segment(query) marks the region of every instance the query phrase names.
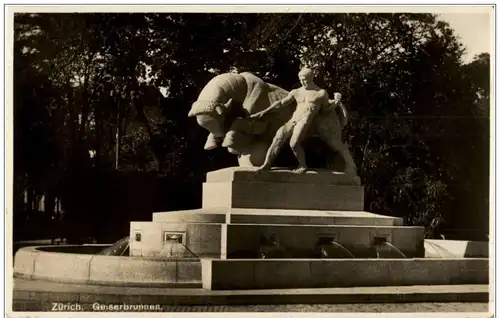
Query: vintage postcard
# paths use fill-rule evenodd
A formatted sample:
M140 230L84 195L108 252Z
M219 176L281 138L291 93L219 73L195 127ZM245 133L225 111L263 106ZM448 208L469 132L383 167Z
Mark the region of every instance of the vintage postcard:
M494 314L494 110L495 5L399 6L282 5L150 6L142 5L6 6L6 247L7 313L9 317L43 317L128 313L133 316L162 312L328 313L332 315L418 315L490 317Z

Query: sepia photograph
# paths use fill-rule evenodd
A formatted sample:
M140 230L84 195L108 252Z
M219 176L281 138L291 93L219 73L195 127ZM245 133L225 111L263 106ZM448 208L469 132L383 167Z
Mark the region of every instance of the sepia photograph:
M494 313L494 148L495 5L392 6L287 5L263 6L89 6L5 6L6 19L6 167L6 308L8 317L55 316L59 313L141 313L174 312L319 313L368 315L372 313L458 315L469 312L469 317L491 317Z

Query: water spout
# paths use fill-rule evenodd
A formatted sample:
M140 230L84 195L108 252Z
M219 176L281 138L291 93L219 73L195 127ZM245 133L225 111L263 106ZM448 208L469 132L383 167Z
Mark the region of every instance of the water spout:
M453 254L443 247L434 243L427 241L425 241L424 244L426 244L432 247L439 257L443 257L439 250L441 250L441 252L445 252L442 254L449 256L447 257L453 256Z
M401 256L406 259L407 258L401 250L400 250L392 244L386 241L381 244L383 244L388 246L392 248L398 252Z
M177 241L173 241L175 242L170 243L170 246L169 257L172 258L176 259L181 258L200 258L195 253L190 250L187 246Z
M127 251L130 255L130 245L128 242L125 248L120 254L120 256L124 256L124 255Z
M355 257L351 252L351 251L341 244L337 242L332 240L332 241L328 242L332 245L339 247L348 254L349 254L350 257L354 259ZM329 255L324 255L327 256Z
M376 246L375 244L375 248L377 257L378 260L380 258L379 247L381 245L378 244Z
M283 257L283 255L290 255L289 251L287 247L281 244L274 238L268 239L264 237L261 237L261 242L259 254L259 257L263 259L266 258L270 258Z

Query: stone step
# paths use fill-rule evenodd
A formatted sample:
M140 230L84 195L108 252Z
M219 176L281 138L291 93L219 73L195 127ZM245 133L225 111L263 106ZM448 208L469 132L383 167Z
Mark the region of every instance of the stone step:
M168 221L162 222L131 222L131 238L130 247L131 255L162 255L168 252L165 239L169 235L174 235L181 238L181 243L186 245L189 250L201 257L216 257L227 258L255 257L243 255L254 255L258 256L263 245L278 245L293 255L297 252L301 251L297 257L303 257L302 252L306 251L313 253L321 242L333 241L342 245L357 257L376 257L374 247L377 243L388 242L382 248L393 250L394 254L399 250L407 257L423 256L424 227L398 226L348 225L275 224L219 223L192 223ZM351 257L342 253L341 257ZM134 238L139 235L140 242Z
M403 226L403 218L386 216L368 212L360 211L332 211L310 210L259 209L221 208L207 208L203 209L153 213L153 222L175 222L198 223L236 223L259 224L282 224L325 225L367 225L390 226Z
M277 253L281 252L290 257L302 258L311 256L320 245L326 245L334 257L348 258L353 257L377 257L377 250L381 253L392 253L393 257L424 257L424 227L396 226L370 226L348 225L301 225L291 224L287 225L281 224L229 224L222 226L221 242L226 244L221 246L221 251L226 253L226 258L240 258L253 251L257 251L261 253L263 248L268 248L272 251ZM381 246L375 247L379 242Z
M489 261L486 257L481 259L335 259L234 259L202 259L202 280L203 288L210 290L230 290L312 288L350 287L383 286L476 284L489 284Z
M168 288L151 286L137 287L128 287L102 286L78 284L68 284L30 280L14 279L12 296L14 304L31 304L32 310L52 311L53 303L88 304L136 304L141 306L148 305L185 305L194 308L201 305L239 305L272 304L328 304L395 303L399 310L406 303L420 303L417 308L427 308L431 305L420 302L427 302L435 303L440 302L479 302L486 303L490 300L488 284L476 285L441 285L356 287L332 288L297 289L235 290L208 290L200 288Z

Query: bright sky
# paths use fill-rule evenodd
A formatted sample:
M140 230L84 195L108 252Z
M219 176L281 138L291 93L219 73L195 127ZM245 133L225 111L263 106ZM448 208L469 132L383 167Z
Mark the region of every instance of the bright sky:
M464 62L470 62L475 55L486 52L492 54L493 40L493 34L494 28L492 19L493 19L492 15L485 13L445 13L440 15L440 19L449 23L451 27L455 30L455 34L460 38L460 42L464 44L466 51L464 57Z

